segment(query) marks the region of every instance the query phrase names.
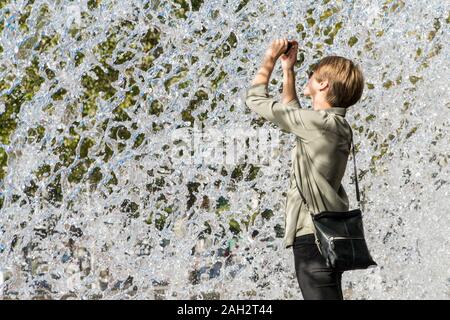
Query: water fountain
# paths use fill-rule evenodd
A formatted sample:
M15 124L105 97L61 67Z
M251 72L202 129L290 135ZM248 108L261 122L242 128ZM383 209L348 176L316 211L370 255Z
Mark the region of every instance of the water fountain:
M450 218L446 211L449 203L449 46L444 43L449 31L450 5L444 1L359 0L343 1L194 1L6 0L0 2L0 286L2 299L298 299L302 297L294 275L293 253L282 246L285 192L288 186L291 150L294 140L245 108L244 95L269 41L284 36L299 40L300 49L296 66L298 93L305 85L304 69L328 54L344 55L362 66L367 84L361 101L347 112L347 119L354 129L360 187L368 242L379 268L344 273L342 285L345 299L448 299L450 295ZM353 208L356 204L352 168L348 168L343 182ZM273 73L269 91L278 97L282 79L280 68ZM310 101L299 95L303 106L310 109Z

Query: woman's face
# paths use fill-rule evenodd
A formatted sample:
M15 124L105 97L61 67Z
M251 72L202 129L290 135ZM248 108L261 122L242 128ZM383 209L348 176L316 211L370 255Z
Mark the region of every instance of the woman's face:
M314 78L314 73L312 73L309 77L307 84L305 85L304 92L303 91L304 96L312 96L316 93L317 89L316 87L317 83Z
M306 85L305 86L303 94L306 96L315 97L319 92L324 90L328 84L327 80L324 80L320 82L316 79L317 74L315 72L311 72L313 73L310 73L308 81Z

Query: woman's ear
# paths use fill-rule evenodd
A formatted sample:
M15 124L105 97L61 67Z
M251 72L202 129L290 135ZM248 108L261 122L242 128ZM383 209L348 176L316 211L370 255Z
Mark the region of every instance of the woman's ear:
M327 88L329 83L328 84L328 80L324 79L326 80L322 80L319 84L319 90L321 90L321 91L326 89Z

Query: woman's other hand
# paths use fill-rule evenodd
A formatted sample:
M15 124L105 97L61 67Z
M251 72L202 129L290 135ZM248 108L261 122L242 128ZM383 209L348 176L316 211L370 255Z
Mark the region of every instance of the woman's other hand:
M289 70L293 69L294 66L297 61L298 44L296 41L292 41L292 45L288 52L286 54L282 54L281 57L282 70Z

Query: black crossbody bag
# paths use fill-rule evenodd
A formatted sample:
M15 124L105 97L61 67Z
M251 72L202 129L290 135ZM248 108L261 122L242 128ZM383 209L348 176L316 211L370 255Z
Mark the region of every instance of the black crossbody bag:
M341 271L360 269L364 269L377 266L377 263L373 260L369 251L365 240L362 219L362 213L360 207L360 199L357 176L353 136L351 140L354 164L356 193L359 208L343 212L337 211L325 211L315 214L311 212L305 198L297 184L298 189L307 209L311 216L316 230L315 235L316 243L322 256L325 258L327 266L336 270Z

